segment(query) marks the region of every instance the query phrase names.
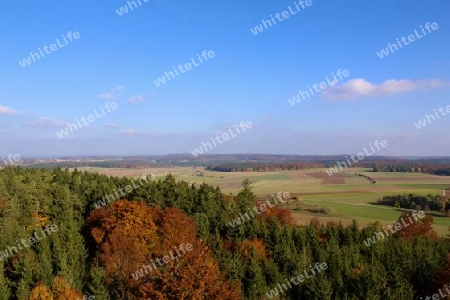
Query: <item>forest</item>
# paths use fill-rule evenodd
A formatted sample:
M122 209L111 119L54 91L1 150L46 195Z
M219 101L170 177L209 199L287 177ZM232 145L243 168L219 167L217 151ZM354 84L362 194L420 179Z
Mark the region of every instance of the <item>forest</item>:
M406 209L412 209L439 212L448 216L450 216L450 200L440 195L433 195L429 194L425 196L412 194L407 194L403 195L399 194L397 195L391 195L385 196L380 199L375 203L378 205L383 205L396 207Z
M290 171L306 169L322 168L326 168L334 166L338 160L343 160L344 156L315 156L311 157L307 156L286 156L283 161L278 157L269 157L264 160L257 160L253 162L243 162L239 161L225 162L214 162L216 161L207 162L207 170L223 172L271 172L283 170ZM450 176L450 161L446 158L427 159L423 158L410 159L402 158L392 158L388 159L384 157L367 157L365 160L359 161L354 164L355 167L372 169L373 172L402 172L423 173L444 176Z
M278 299L420 299L433 294L450 282L450 235L440 237L432 231L433 217L429 214L403 231L367 247L363 242L381 230L381 224L375 223L363 228L354 221L349 227L338 223L296 225L289 211L275 206L237 226L228 226L229 222L255 205L257 196L253 192L251 182L245 179L238 194L224 194L219 188L204 184L197 186L176 180L170 174L163 180L148 180L138 188L127 190L123 198L96 209L94 204L116 190L132 184L132 178L113 177L75 170L56 168L52 170L34 168L8 167L0 171L0 261L3 267L0 273L0 300L15 299L101 299L264 299L273 297L274 290L284 284L286 289L280 289ZM304 275L306 280L290 284L289 278L299 278ZM422 201L411 198L416 205L423 205ZM41 238L31 240L35 235Z
M236 163L218 164L214 164L207 167L206 170L224 172L274 172L282 170L297 170L317 168L321 168L324 166L322 164L315 162L311 162L305 161L307 162L283 163L253 163L249 162L245 163Z
M443 176L450 176L450 164L446 163L446 164L437 163L433 164L427 163L408 163L403 162L399 163L375 163L373 166L373 172L411 172L431 174Z

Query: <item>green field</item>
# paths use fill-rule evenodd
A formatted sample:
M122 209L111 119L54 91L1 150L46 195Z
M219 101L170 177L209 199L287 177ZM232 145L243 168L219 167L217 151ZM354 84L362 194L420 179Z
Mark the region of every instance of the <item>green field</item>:
M279 192L288 192L293 196L297 196L300 201L296 204L291 204L291 208L306 206L310 207L315 206L327 208L328 214L313 213L302 210L292 210L292 214L298 223L303 224L307 223L316 216L322 222L333 221L337 222L341 221L345 224L350 224L354 218L363 226L377 221L384 225L392 225L399 217L401 213L390 207L382 207L369 204L386 195L411 193L416 194L441 194L444 187L450 187L450 177L413 173L374 173L359 169L349 169L344 172L328 176L324 169L296 171L264 172L212 172L196 167L173 167L171 168L122 169L85 168L82 169L114 176L139 176L146 172L155 174L159 179L170 173L178 180L182 180L195 184L207 183L214 186L220 186L225 193L237 193L241 186L242 181L247 178L251 181L258 198L264 199ZM446 234L450 225L450 218L434 217L434 229L441 234ZM353 175L357 172L365 174L376 180L378 184L371 184L367 179ZM203 173L196 177L194 172Z

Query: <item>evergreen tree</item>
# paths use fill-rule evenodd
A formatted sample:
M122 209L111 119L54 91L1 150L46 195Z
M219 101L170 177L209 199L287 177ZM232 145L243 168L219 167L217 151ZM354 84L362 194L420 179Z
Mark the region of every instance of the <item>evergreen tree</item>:
M110 296L107 287L105 271L101 266L94 262L91 267L89 274L89 277L87 281L87 289L89 294L95 296L95 299L109 300Z
M8 279L6 278L3 270L4 270L4 262L0 263L1 270L0 273L0 300L9 300L11 296L11 291L9 287L10 283Z

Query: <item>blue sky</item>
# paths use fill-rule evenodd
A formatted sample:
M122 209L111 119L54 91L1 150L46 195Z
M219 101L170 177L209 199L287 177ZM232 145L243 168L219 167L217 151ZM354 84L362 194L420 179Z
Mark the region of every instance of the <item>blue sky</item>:
M332 154L356 153L377 139L386 139L389 145L378 155L449 155L450 137L448 133L450 114L418 130L413 124L435 110L450 105L450 56L450 1L438 0L428 3L416 0L380 1L317 1L256 35L250 30L271 16L295 7L294 1L204 1L140 0L141 4L121 16L115 11L126 5L127 1L112 0L104 3L82 0L68 2L24 0L4 3L0 15L0 41L3 45L0 66L0 156L16 153L22 156L99 155L147 155L177 153L188 153L217 134L225 133L235 122L252 121L253 128L219 145L207 153ZM152 82L176 65L188 63L205 49L214 51L215 57L158 87ZM349 71L351 75L293 106L287 101L309 86L324 81L339 69ZM117 102L118 108L60 139L56 134L68 124L99 110L108 102ZM18 63L40 48L54 44L70 31L79 33L81 37L23 68ZM413 34L416 29L422 37L381 59L376 53L405 36ZM438 28L424 36L419 28L429 22L438 24Z

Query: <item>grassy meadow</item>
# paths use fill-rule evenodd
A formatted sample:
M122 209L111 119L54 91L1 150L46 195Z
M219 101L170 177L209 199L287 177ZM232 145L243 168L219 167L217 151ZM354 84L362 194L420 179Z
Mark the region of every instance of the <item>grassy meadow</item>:
M279 192L288 192L300 200L286 205L292 209L292 214L298 223L303 224L309 223L312 218L317 218L322 222L332 221L337 222L341 221L345 225L350 224L354 218L363 226L377 221L384 225L392 225L402 213L391 207L374 206L370 204L385 195L410 193L417 194L442 194L442 187L450 187L450 177L439 176L416 173L373 173L363 169L348 169L332 176L328 175L324 169L316 169L297 171L259 172L219 172L205 171L204 168L192 167L153 168L139 169L96 168L89 167L78 169L114 176L140 176L146 172L155 174L159 179L170 173L178 180L182 180L196 184L207 183L214 186L220 186L225 193L237 193L241 186L242 181L247 178L251 181L258 198L264 199ZM450 218L434 217L434 229L441 234L446 234L450 225ZM368 175L378 183L372 184L365 177L355 176L356 172ZM326 213L314 213L304 210L312 208L324 208Z

